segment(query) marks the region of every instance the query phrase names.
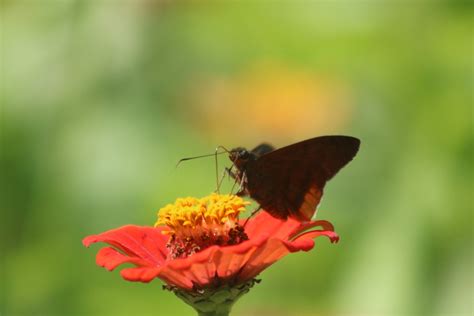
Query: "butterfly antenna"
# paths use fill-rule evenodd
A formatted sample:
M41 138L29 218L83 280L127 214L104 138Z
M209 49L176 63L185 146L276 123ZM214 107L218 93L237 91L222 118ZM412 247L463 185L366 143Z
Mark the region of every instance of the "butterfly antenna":
M214 156L216 156L227 152L217 152L216 150L216 153L203 155L198 156L190 157L183 158L179 160L175 167L177 167L184 161L200 158Z

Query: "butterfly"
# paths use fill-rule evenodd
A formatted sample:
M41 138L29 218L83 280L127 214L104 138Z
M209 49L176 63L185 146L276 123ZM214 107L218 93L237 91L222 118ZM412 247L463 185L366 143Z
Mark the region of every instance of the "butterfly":
M322 136L302 141L276 150L270 144L264 143L249 151L241 147L230 150L229 157L237 171L229 171L230 175L240 184L240 189L237 195L242 196L247 195L259 203L260 207L275 217L281 219L293 218L299 221L309 221L313 216L322 197L325 184L342 168L352 160L359 150L360 140L349 136Z

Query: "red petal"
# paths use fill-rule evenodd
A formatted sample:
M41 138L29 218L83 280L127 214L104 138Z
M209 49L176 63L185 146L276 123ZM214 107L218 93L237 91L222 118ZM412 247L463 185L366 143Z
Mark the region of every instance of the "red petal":
M265 234L271 235L277 237L283 237L284 231L288 229L291 231L296 228L299 224L297 221L290 219L288 221L284 221L276 218L272 216L268 213L262 210L257 214L254 218L250 219L245 227L245 231L250 239L260 235ZM242 220L241 222L242 226L245 221L246 220Z
M132 263L138 265L145 265L148 263L144 260L136 257L131 257L123 255L113 248L109 247L105 247L100 249L96 256L96 264L105 268L110 271L111 271L121 264L126 263Z
M239 278L243 281L251 278L257 275L269 266L291 252L304 251L310 251L314 246L313 238L323 235L329 237L332 242L337 242L339 238L337 234L333 230L332 224L326 221L315 221L303 224L289 218L284 225L280 225L273 233L272 238L255 252L254 252L241 272ZM310 231L302 234L300 233L317 226L321 226L327 230L322 230ZM287 241L291 238L295 239L292 241ZM276 235L280 238L275 238Z
M136 268L128 268L121 270L121 274L124 279L130 281L136 281L148 283L152 280L157 277L161 270L161 268L159 267L149 268L151 267L138 267Z
M238 245L225 247L213 246L206 249L189 257L181 259L177 259L167 262L160 274L159 277L167 281L167 283L186 288L191 288L193 284L204 286L210 283L216 276L222 278L232 277L237 275L245 265L252 254L268 240L268 235L246 241Z
M299 234L312 228L320 226L321 227L326 231L334 231L334 227L330 222L323 220L319 220L315 221L311 221L306 223L301 223L301 225L295 228L289 235L289 239L292 239Z
M289 251L281 239L270 239L255 251L249 259L239 275L239 278L243 281L251 278L257 275L266 268L290 252Z
M132 257L137 257L145 260L151 265L162 265L165 261L167 254L166 244L168 237L161 233L162 228L157 228L142 226L127 225L122 227L105 232L98 235L89 236L83 239L83 244L87 247L91 244L97 242L104 242L116 247Z
M194 284L194 283L201 284L192 278L186 273L188 271L173 270L168 266L164 266L160 273L158 277L160 278L168 284L177 286L178 287L186 289L192 289ZM209 279L206 279L207 282L203 283L205 284L209 283Z
M299 241L303 239L310 240L320 236L325 236L329 238L332 243L336 243L340 240L338 234L333 231L321 230L316 230L314 231L310 231L300 235L295 238L294 241Z

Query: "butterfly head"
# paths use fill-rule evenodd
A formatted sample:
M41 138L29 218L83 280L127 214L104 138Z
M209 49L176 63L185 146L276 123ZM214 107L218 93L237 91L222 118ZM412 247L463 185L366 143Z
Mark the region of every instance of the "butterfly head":
M252 153L242 147L238 147L233 149L232 149L229 154L229 158L236 166L239 169L243 168L248 161L252 159Z

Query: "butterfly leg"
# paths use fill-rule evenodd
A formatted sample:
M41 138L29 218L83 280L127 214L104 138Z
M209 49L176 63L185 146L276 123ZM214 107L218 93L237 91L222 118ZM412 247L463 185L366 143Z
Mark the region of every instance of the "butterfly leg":
M233 168L228 168L226 167L223 172L219 180L217 180L217 186L215 192L219 194L220 188L226 175L229 176L232 171L230 170Z
M250 218L251 218L258 212L263 208L260 206L258 206L258 208L254 210L246 220L243 225L244 229L246 225Z
M232 171L233 166L230 167L232 168L226 168L227 173L229 177L235 180L230 192L230 194L233 194L236 184L240 181L238 174ZM239 189L240 191L240 186Z
M234 178L240 180L239 183L239 188L235 195L239 196L243 196L248 195L248 192L246 188L247 178L245 173L242 173L242 175L240 179L238 178ZM237 182L237 181L234 184L232 190Z
M230 177L231 178L236 179L236 174L232 171L233 167L232 165L230 168L227 168L226 166L225 171L226 175Z

